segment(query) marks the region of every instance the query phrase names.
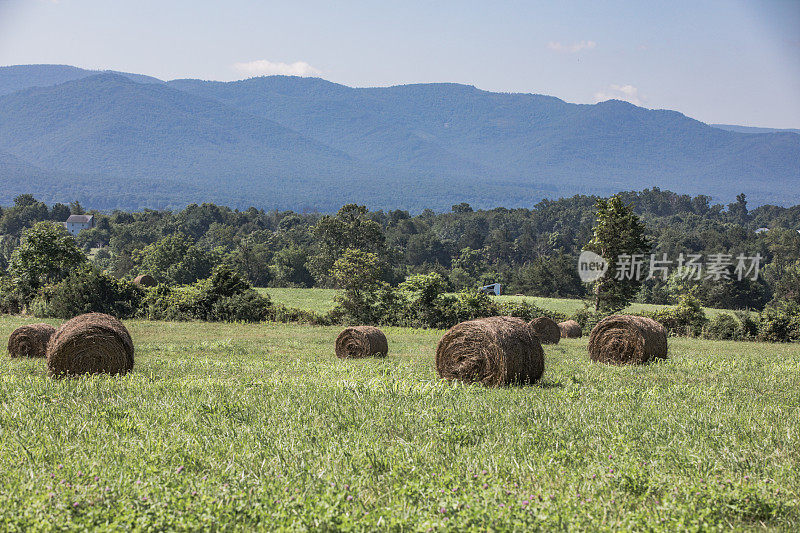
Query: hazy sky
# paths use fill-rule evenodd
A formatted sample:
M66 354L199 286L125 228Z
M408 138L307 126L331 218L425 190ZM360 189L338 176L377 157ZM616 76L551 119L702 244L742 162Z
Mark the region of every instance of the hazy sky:
M570 102L590 103L609 98L621 98L646 107L674 109L704 121L759 126L800 128L800 0L721 1L587 1L583 2L487 1L294 1L0 0L0 65L52 63L143 73L166 79L185 77L230 80L271 73L312 75L353 86L370 86L422 82L459 82L494 91L532 92L556 96Z

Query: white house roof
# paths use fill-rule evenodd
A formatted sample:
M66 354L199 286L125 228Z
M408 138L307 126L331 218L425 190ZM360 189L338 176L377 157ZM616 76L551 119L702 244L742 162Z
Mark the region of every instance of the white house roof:
M94 215L70 215L66 222L69 223L88 223L92 221Z

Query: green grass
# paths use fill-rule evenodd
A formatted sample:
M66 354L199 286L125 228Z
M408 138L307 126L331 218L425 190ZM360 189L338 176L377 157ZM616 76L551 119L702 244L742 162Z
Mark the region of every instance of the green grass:
M281 304L285 306L299 309L313 311L324 314L332 309L335 305L334 297L338 291L334 289L308 288L258 288L259 292L268 294L273 302Z
M305 288L259 288L260 292L268 294L274 302L290 307L324 313L332 309L335 304L334 297L337 291L333 289ZM543 309L561 313L569 316L573 314L584 306L584 301L577 299L567 299L506 295L495 297L499 301L524 301L532 303ZM670 306L634 303L625 310L629 312L653 311ZM725 310L703 308L709 318Z
M534 304L543 309L562 313L568 316L573 314L584 307L584 300L576 299L554 298L508 295L502 295L495 298L501 301L525 301ZM643 312L651 312L673 306L652 304L634 303L625 308L624 312L636 313ZM707 316L711 318L722 312L727 312L724 310L704 307L703 309Z
M90 529L213 530L520 530L799 530L800 518L800 346L670 339L670 360L643 367L610 367L587 362L585 338L546 347L546 371L540 385L495 389L440 382L434 373L433 354L442 331L386 328L391 355L383 360L338 361L332 351L338 328L272 324L243 325L128 321L136 346L136 368L128 376L54 380L46 377L44 361L0 359L0 531ZM6 336L25 319L1 317L0 332Z

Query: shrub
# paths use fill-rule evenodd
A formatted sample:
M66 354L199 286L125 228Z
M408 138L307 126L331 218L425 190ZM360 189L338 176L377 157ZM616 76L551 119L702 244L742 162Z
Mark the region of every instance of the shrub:
M792 303L783 303L776 306L768 306L761 313L759 319L759 329L758 336L759 340L770 342L788 342L800 340L800 306Z
M545 316L549 316L547 312L532 303L516 301L507 301L498 303L498 315L517 317L529 321L537 317Z
M735 311L734 313L741 325L741 330L742 340L757 338L759 327L758 316L753 314L747 311Z
M90 265L84 265L79 267L58 284L41 289L31 307L36 316L59 318L71 318L78 315L92 312L109 314L119 318L128 318L134 316L138 310L143 297L143 290L128 280L118 280Z
M573 314L571 318L579 324L584 332L590 332L598 322L607 316L606 313L594 311L594 310L587 306Z
M492 298L487 294L477 290L462 290L457 295L452 305L452 312L443 315L454 317L453 324L463 321L500 315L500 311L498 306Z
M212 304L207 320L233 322L233 321L254 322L264 321L270 315L270 304L269 300L261 296L255 290L251 289L241 293L229 296L221 297Z
M141 306L141 316L156 320L186 320L193 319L213 321L242 321L255 322L267 319L274 313L269 299L257 293L241 275L224 264L215 269L210 278L185 286L173 288L161 285L148 290Z
M414 327L442 328L451 326L456 320L455 298L446 294L447 284L446 280L438 273L430 273L410 276L398 286L398 310L397 323L404 325Z
M724 313L720 313L708 322L703 331L703 337L711 339L722 340L732 340L742 338L743 332L740 322L732 314Z
M18 289L15 283L8 276L3 276L0 280L0 313L5 314L19 314L24 306L24 296Z
M702 334L703 328L707 321L705 314L699 302L693 295L688 294L683 296L675 307L660 310L652 314L652 317L663 325L672 335L682 335L696 337Z
M199 282L191 285L172 287L161 285L147 290L140 307L139 316L152 320L189 320L197 318L197 303L202 294L202 286Z

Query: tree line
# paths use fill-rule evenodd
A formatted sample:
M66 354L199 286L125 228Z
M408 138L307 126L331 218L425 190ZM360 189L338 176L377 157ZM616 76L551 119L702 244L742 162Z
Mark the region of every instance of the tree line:
M206 279L221 264L253 286L354 288L354 269L367 268L379 282L396 288L411 276L438 274L444 291L456 292L490 283L502 283L506 292L538 296L579 298L592 297L597 288L580 282L576 260L581 251L597 245L598 210L606 199L580 195L570 198L542 201L528 209L476 210L466 203L454 205L449 212L372 211L356 204L345 205L336 214L298 213L290 211L236 210L214 204L190 205L181 211L95 212L96 226L74 237L94 267L121 281L146 273L165 285L187 285ZM641 224L640 251L670 255L744 254L763 258L758 279L684 279L675 275L666 279L656 277L625 286L619 303L610 298L609 306L617 308L622 300L661 304L676 303L689 292L704 306L734 309L761 309L767 304L785 301L800 302L800 207L762 206L749 211L744 194L727 206L711 203L710 197L681 195L657 189L621 193L615 197ZM63 222L71 214L87 212L79 203L47 205L25 194L0 211L0 269L6 278L25 231L42 221Z

